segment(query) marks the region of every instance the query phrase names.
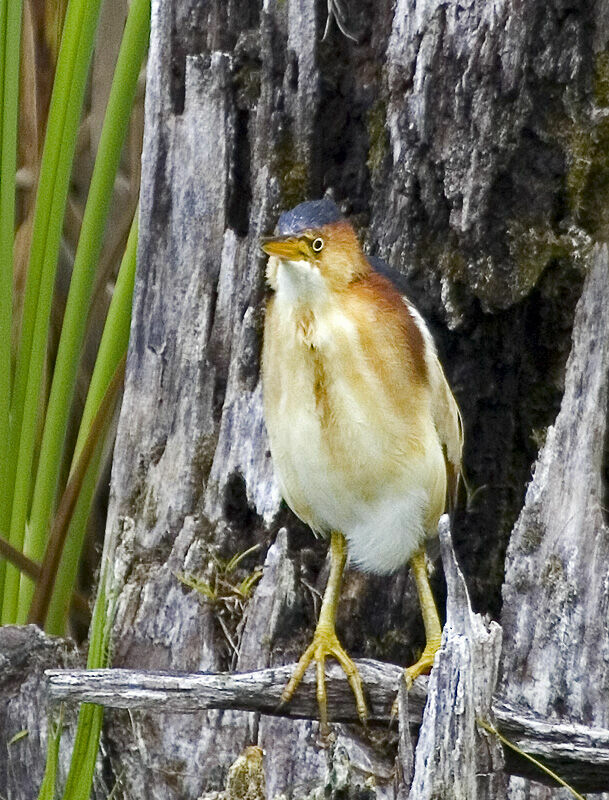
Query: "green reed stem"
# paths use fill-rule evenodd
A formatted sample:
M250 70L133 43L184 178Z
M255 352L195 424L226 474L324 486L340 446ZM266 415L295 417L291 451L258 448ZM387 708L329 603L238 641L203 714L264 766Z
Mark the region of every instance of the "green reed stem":
M37 194L21 331L12 397L5 497L12 498L11 519L9 534L12 545L22 550L32 491L32 470L36 445L36 430L43 380L50 314L64 213L76 140L101 0L70 0L66 14L50 106ZM2 622L9 623L25 618L28 609L18 606L20 575L14 567L6 565Z
M86 330L86 322L115 179L127 130L141 66L147 52L150 24L150 0L135 0L130 7L114 74L75 258L46 416L30 519L24 542L24 552L35 560L40 560L44 553L57 489L68 421L76 383L80 354ZM25 621L33 593L33 583L25 577L21 584L18 621ZM80 553L72 553L76 560L72 572L77 568Z
M9 446L9 419L11 391L11 351L14 237L15 229L15 185L19 96L19 73L22 3L0 0L0 447L3 454L7 453ZM6 487L7 475L7 460L4 455L0 460L0 530L9 530L11 504ZM0 559L0 613L2 604L5 569L5 563Z

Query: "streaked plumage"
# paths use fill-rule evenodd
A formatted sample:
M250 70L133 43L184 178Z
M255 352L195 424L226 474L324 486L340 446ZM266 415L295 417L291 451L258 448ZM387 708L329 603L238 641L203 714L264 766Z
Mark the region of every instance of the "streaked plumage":
M305 262L286 262L274 256L270 257L266 276L275 293L267 305L263 357L263 375L265 414L274 465L286 503L317 532L341 531L348 539L350 558L366 571L390 573L406 563L428 534L434 534L445 505L447 483L444 450L449 461L453 483L459 468L462 438L458 410L441 368L429 330L410 302L402 298L389 280L375 271L361 252L351 225L343 220L318 227L315 232L324 233L334 264L352 260L352 248L357 246L358 263L326 276L320 269Z
M460 414L441 367L430 332L417 310L362 252L353 229L330 200L304 203L280 217L277 236L262 245L270 255L266 277L274 293L267 304L262 362L265 417L275 469L284 498L293 511L317 533L339 531L346 537L350 559L361 569L378 573L392 573L421 551L426 536L434 534L449 497L454 497L460 468L462 441Z

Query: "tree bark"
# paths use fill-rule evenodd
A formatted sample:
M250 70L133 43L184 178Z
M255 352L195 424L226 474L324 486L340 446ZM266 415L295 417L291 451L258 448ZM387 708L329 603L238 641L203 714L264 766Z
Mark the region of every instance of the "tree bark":
M0 796L9 800L23 800L37 797L44 772L49 732L62 720L63 728L62 741L57 768L58 781L63 783L67 777L76 726L76 708L65 708L60 717L57 708L49 708L47 702L47 680L44 673L46 669L62 667L67 670L82 666L82 659L74 643L45 635L34 625L22 626L5 626L0 629L0 730L2 737L2 751L0 755ZM96 800L107 798L109 790L99 769L96 773L92 797Z
M609 260L606 246L595 250L575 317L572 352L569 358L561 410L547 437L535 468L534 478L528 489L525 506L514 529L507 554L503 617L506 644L503 660L503 690L506 700L535 711L550 723L571 722L590 726L609 727L609 709L606 701L609 682L609 601L607 593L607 565L609 561L609 536L603 466L607 433L609 366ZM598 780L596 790L609 788L606 777ZM546 762L557 768L550 755ZM545 797L542 791L530 797Z
M358 227L369 253L381 255L405 275L410 295L429 321L466 421L466 471L474 491L468 508L457 515L453 537L476 611L500 614L504 554L543 431L553 421L560 405L573 316L590 244L608 232L606 114L609 107L608 0L578 4L555 0L436 2L351 0L343 6L358 42L349 41L331 20L328 41L321 41L329 5L317 0L233 1L154 0L148 79L138 267L125 391L115 450L107 533L115 554L114 666L190 671L255 670L295 660L309 639L326 573L324 547L280 503L262 421L259 360L264 288L258 235L271 231L281 210L330 190ZM226 710L186 715L115 711L108 715L104 744L123 797L191 799L222 789L229 768L249 745L263 747L267 795L305 796L324 787L328 796L394 798L406 791L394 782L397 741L392 731L367 738L358 725L336 725L333 746L320 748L316 724ZM406 665L422 644L422 628L413 585L404 569L390 580L348 572L337 625L350 654ZM520 520L515 532L503 606L510 649L503 669L505 689L537 710L563 712L545 695L539 708L522 641L538 626L553 624L533 583L516 583L526 525ZM563 638L557 664L591 663L608 644L606 629L588 642L576 617L584 610L577 595L568 599L578 650ZM598 691L562 684L563 711L606 726ZM467 653L476 653L482 636L496 649L493 632L469 612L453 613L449 602L447 617L460 627ZM239 584L265 562L264 573L247 602L238 592ZM553 796L523 781L509 790L511 798ZM441 734L447 715L429 703L430 729ZM457 674L454 649L431 682ZM607 464L603 438L589 442L598 462ZM480 700L482 673L469 674L467 686ZM208 603L183 580L207 582ZM590 583L600 588L606 570L598 559ZM446 591L439 568L433 583L442 601ZM229 559L258 544L232 571ZM597 498L606 490L606 471L596 482ZM402 761L408 762L408 742L401 736ZM471 707L459 724L472 725ZM576 344L573 361L587 359ZM529 613L516 622L523 601ZM566 569L566 550L555 556ZM479 798L492 795L476 784ZM545 669L540 652L534 669Z
M437 655L428 686L428 696L415 753L414 774L409 796L421 800L449 797L458 800L500 800L505 797L507 780L503 770L503 755L498 739L481 727L480 720L493 728L491 704L496 684L501 650L501 628L494 621L487 626L479 614L473 614L465 581L456 561L447 526L440 525L440 540L444 570L448 587L446 623L443 631L441 648Z

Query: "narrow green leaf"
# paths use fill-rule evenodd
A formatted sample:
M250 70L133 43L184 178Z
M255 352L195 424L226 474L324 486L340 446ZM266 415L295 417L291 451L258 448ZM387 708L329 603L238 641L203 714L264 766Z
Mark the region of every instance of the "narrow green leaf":
M150 20L150 0L137 0L130 7L112 84L75 258L45 423L29 525L26 532L24 551L34 559L41 559L44 551L56 493L65 438L93 286L116 175L126 134L140 70L148 45ZM21 590L19 622L31 602L33 586L28 579L23 579Z
M63 725L63 706L60 706L59 718L55 726L49 719L48 731L47 753L45 771L39 792L38 800L54 800L59 756L59 751L61 736Z
M8 746L10 746L25 738L29 735L29 729L24 729L17 732L8 742Z
M37 194L20 338L11 403L8 456L6 460L5 498L12 498L9 537L12 545L22 550L32 488L32 470L35 447L36 429L57 261L72 162L101 0L70 0L66 15L50 106ZM27 609L18 609L20 574L7 564L1 622L10 623L26 616Z
M79 711L77 728L70 768L63 795L63 800L89 800L99 745L99 740L103 719L103 707L98 705L83 703Z
M15 218L15 181L17 150L20 45L21 35L22 3L0 0L0 334L0 447L3 454L7 453L9 445L9 419L11 390L11 352L13 261ZM7 531L10 524L10 511L11 503L7 490L7 461L4 456L0 461L0 529ZM4 563L0 561L0 606L1 610L5 570Z
M27 622L43 627L70 523L86 477L92 463L96 456L98 460L103 444L104 436L109 426L117 396L123 384L126 354L117 366L90 427L85 445L80 452L78 460L71 474L61 499L52 527L40 572L35 584L35 590ZM66 603L65 616L67 617L70 595L65 597Z
M136 263L138 227L136 211L108 313L84 409L72 463L72 473L82 452L86 439L109 383L127 349L129 334ZM74 590L79 562L85 535L87 522L96 485L101 457L101 447L99 447L92 459L69 527L50 605L45 628L51 633L61 636L65 631L69 600Z
M4 108L4 69L5 65L7 36L6 27L8 8L8 0L0 0L0 109ZM0 112L0 141L2 136L3 116Z
M261 548L259 544L256 544L251 547L240 553L235 554L228 562L225 567L224 571L226 574L230 574L237 567L241 561L254 552Z
M94 773L103 719L103 706L85 703L80 707L76 736L67 780L62 800L89 800ZM109 601L107 592L112 574L114 555L114 542L106 542L102 559L102 567L99 586L90 629L89 649L87 663L89 669L106 667L109 663L109 649L111 626L114 613L114 604ZM39 796L38 800L47 800Z
M29 576L35 581L39 579L41 572L40 565L23 555L23 553L15 548L2 536L2 532L0 532L0 559L4 559L17 567L18 570ZM75 591L72 595L71 602L74 609L80 616L84 622L90 622L90 615L88 602L84 596Z
M83 703L79 711L77 728L68 777L63 795L63 800L89 800L90 796L103 720L103 707L93 704ZM89 649L87 663L88 668L107 667L109 662L109 646L114 607L108 600L107 590L112 573L113 559L113 547L107 542L104 549L99 586L90 629ZM56 771L58 746L57 742L57 753L49 748L44 779L37 800L54 800L54 790Z

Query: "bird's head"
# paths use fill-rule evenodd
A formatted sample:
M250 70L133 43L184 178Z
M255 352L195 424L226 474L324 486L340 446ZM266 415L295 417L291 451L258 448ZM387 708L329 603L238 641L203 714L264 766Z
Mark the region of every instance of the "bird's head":
M283 284L289 286L291 295L304 298L317 291L339 291L346 288L353 281L367 274L370 270L370 265L363 253L352 225L343 217L334 202L326 198L321 200L304 202L280 216L276 235L261 239L261 247L270 257L267 269L267 279L272 289L279 290Z

